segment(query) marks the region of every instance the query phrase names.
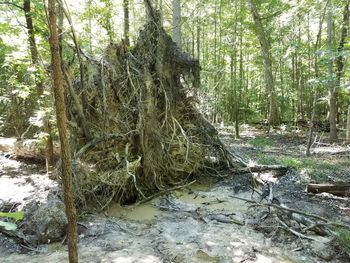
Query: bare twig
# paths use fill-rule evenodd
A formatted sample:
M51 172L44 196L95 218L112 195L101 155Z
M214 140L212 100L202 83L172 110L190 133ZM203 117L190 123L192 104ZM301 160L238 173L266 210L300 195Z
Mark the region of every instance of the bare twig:
M24 10L24 8L23 7L16 4L12 2L8 2L7 1L3 2L0 2L0 4L12 5L13 6L19 9Z
M280 218L276 216L277 221L279 222L283 229L284 229L301 238L307 239L315 241L316 241L318 240L312 237L307 236L296 231L289 227L288 226L285 222L283 222Z
M251 203L252 203L258 206L262 206L273 207L282 210L288 211L294 213L300 214L311 218L317 219L326 223L329 225L350 229L350 226L342 223L336 222L329 222L327 219L317 215L312 214L298 210L286 207L287 206L283 206L277 205L273 203L259 203L253 200L248 199L240 197L234 196L232 196L230 197Z
M167 193L184 188L185 188L195 183L197 181L195 180L187 184L174 187L163 190L142 200L135 204L135 206L145 203L159 196L161 196Z

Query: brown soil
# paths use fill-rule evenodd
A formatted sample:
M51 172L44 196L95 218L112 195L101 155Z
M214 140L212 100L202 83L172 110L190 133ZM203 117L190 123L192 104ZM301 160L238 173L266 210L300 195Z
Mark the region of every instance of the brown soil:
M247 174L243 175L224 174L224 178L214 177L209 178L205 177L188 187L168 193L143 204L123 207L113 203L104 213L91 211L81 215L82 228L80 233L79 254L81 262L307 262L349 262L349 258L342 247L327 236L320 236L312 232L305 233L311 240L298 237L282 228L270 215L263 221L259 220L268 210L264 207L252 207L249 203L233 198L236 196L259 201L260 197L256 194L252 195L250 187L251 176ZM325 194L313 195L305 193L305 187L308 182L350 181L349 157L335 154L334 151L340 151L347 147L339 144L331 146L319 146L312 150L316 153L310 158L303 158L305 138L301 136L295 136L290 133L272 134L268 137L261 131L250 128L243 133L241 139L235 140L227 131L220 134L227 147L234 149L247 159L270 163L289 163L294 167L282 177L277 177L272 173L254 174L259 180L273 183L273 193L279 202L291 208L321 216L333 221L341 221L350 224L349 198L339 198ZM19 208L39 195L43 203L51 187L55 187L55 183L47 178L40 167L25 164L6 158L4 154L0 156L1 167L0 174L0 207L12 202ZM14 241L0 234L0 248L1 262L16 262L20 261L33 262L68 262L66 247L59 243L37 246L34 251L21 247ZM333 166L339 168L334 171Z

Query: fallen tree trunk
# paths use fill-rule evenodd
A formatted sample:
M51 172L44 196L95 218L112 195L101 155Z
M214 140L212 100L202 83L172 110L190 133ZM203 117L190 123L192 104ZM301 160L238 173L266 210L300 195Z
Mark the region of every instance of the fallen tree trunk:
M44 140L34 139L21 139L23 140L18 140L14 143L12 148L11 146L11 151L14 155L16 159L23 160L27 160L37 162L45 162L46 156L46 145ZM56 161L59 159L60 153L59 154L60 148L57 142L54 144L53 153L53 160Z
M310 193L321 193L323 192L328 193L339 196L350 196L350 183L338 183L334 184L311 184L307 185L307 187L306 191Z
M272 171L276 171L276 175L274 176L281 176L285 174L288 171L289 167L278 165L256 165L252 166L249 166L238 169L237 170L237 171L242 172L257 172Z

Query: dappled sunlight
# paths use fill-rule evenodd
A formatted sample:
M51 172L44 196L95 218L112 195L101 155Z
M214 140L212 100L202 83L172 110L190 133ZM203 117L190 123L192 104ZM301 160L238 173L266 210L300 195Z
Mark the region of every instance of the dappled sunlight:
M25 179L21 178L12 178L7 176L3 176L1 177L0 178L0 200L17 203L29 197L33 192L35 188L31 185L27 183Z
M350 147L344 147L337 145L329 145L327 146L317 146L313 148L312 147L312 152L317 153L326 153L335 154L344 151L349 151L350 154Z
M46 1L0 1L0 137L0 193L0 263L26 262L81 263L306 263L350 262L350 82L350 30L350 1L275 0L193 1L177 0L102 0Z
M14 145L17 140L16 138L10 138L0 137L0 152L12 152Z
M0 155L0 164L1 166L0 171L0 175L4 173L4 171L13 171L20 168L21 164L22 163L17 162L17 161L6 158Z
M156 257L152 255L146 255L142 258L138 257L125 257L123 256L114 258L110 256L106 259L101 259L101 262L105 262L107 263L111 262L116 263L131 263L135 262L144 263L158 263L163 262L161 259Z
M49 188L50 189L58 185L55 181L51 180L46 174L41 171L39 167L29 165L25 168L26 164L7 158L0 154L0 201L6 203L16 203L21 204L22 208L25 202L24 200L28 200L34 197L38 202L45 203Z
M257 165L257 161L250 159L249 158L248 167L253 167Z

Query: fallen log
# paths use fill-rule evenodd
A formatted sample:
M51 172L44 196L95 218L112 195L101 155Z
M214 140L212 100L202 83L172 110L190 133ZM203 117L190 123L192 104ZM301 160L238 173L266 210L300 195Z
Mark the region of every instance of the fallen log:
M290 167L278 165L257 165L251 166L247 165L246 167L238 168L237 167L237 172L242 173L251 173L256 172L260 173L261 172L274 171L274 177L278 177L282 176L288 172L289 168Z
M350 150L342 150L344 151L340 151L332 153L331 155L343 155L350 154Z
M46 155L45 154L46 149L46 145L44 140L34 139L20 139L22 140L18 140L13 144L12 151L15 157L15 159L22 160L29 160L40 163L41 162L45 162ZM53 157L56 162L58 160L60 155L59 150L60 149L58 143L54 143L54 150Z
M350 183L337 183L335 184L308 184L306 190L309 193L320 193L325 192L323 193L328 193L339 196L350 196Z

